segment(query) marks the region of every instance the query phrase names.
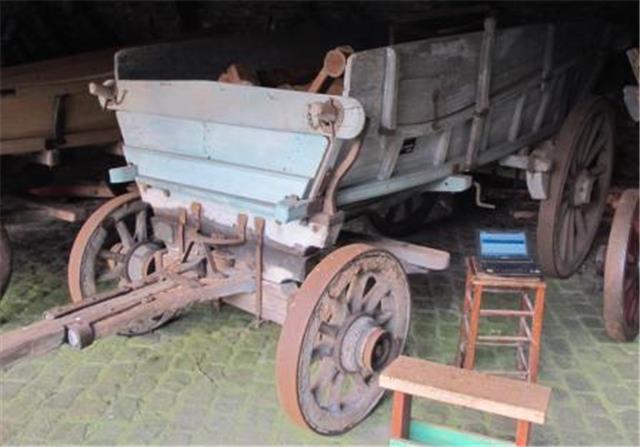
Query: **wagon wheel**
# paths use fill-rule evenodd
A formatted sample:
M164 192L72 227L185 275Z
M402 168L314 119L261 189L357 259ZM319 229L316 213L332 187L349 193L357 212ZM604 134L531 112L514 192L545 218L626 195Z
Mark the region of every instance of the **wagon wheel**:
M639 328L639 234L639 197L638 190L629 189L623 193L617 205L607 246L604 277L604 300L603 313L606 331L611 338L618 341L632 341L637 336Z
M2 298L10 281L12 269L12 253L9 239L4 227L0 223L0 298Z
M373 209L368 215L370 220L376 230L384 235L392 237L399 237L408 236L420 230L436 202L436 197L428 193L423 193L408 197L406 200L388 207L383 213Z
M564 278L570 276L577 270L588 253L600 223L606 200L612 172L614 140L613 114L608 104L602 98L592 98L577 105L571 112L565 121L556 139L555 165L549 188L549 197L541 202L538 216L537 243L538 258L544 272L551 276Z
M276 366L279 399L285 410L295 422L322 434L339 434L352 428L366 417L383 395L383 390L376 385L379 371L402 352L408 330L410 311L410 293L406 275L398 260L386 251L362 244L353 244L341 248L330 254L315 267L302 285L289 308L278 344Z
M77 302L97 294L110 291L130 282L143 279L146 275L154 271L154 253L163 248L162 243L154 239L150 222L152 211L148 204L141 201L137 192L132 192L109 200L97 209L83 225L74 242L70 256L68 270L68 282L71 300ZM124 331L123 335L138 335L146 333L162 325L175 315L156 315L145 324L137 322L135 327Z

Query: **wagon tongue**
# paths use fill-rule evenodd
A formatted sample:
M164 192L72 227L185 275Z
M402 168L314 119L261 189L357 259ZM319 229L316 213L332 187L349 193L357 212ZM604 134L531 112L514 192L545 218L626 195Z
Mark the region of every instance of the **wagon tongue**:
M77 349L85 348L95 340L112 334L133 332L142 333L145 327L152 329L158 326L158 321L170 318L194 303L215 300L240 293L250 293L255 291L255 279L253 274L243 271L239 272L213 282L202 282L188 272L154 277L155 281L138 288L125 287L75 303L53 308L45 312L43 320L21 328L0 335L0 367L5 367L20 359L46 353L64 344L68 344Z

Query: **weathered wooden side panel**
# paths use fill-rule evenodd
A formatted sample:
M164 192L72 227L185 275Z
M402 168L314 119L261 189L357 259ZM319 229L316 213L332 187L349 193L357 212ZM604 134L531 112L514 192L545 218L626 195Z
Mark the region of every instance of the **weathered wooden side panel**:
M100 106L87 90L88 81L101 82L113 75L113 50L108 50L10 67L6 67L1 69L2 91L0 121L0 155L16 155L41 151L45 149L75 147L96 144L113 143L119 140L120 135L114 113L102 111Z
M591 23L542 24L494 31L478 32L402 44L357 53L350 58L345 85L345 94L358 99L363 105L370 123L360 156L341 184L338 203L347 204L424 185L433 180L435 171L440 177L471 169L479 164L493 161L528 144L544 139L559 127L570 106L589 85L589 77L593 74L598 53L605 40L605 25L595 21ZM488 79L486 92L478 91L482 77ZM489 99L485 111L478 101L484 94ZM395 102L389 102L390 92L396 92ZM472 121L478 128L475 135L471 130ZM478 72L484 68L488 71L481 76Z

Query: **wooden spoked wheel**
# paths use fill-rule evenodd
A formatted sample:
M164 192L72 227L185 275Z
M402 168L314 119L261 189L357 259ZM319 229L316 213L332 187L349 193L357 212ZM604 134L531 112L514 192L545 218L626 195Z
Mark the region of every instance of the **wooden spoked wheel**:
M372 210L368 215L371 222L376 229L385 236L396 237L408 236L415 233L423 228L425 222L436 202L435 195L428 193L424 193L411 196L399 203L390 206L383 211Z
M4 227L0 223L0 297L1 299L9 284L12 271L12 252L9 238Z
M607 247L604 270L604 296L603 315L607 334L613 339L619 341L631 341L635 339L639 330L639 221L639 191L632 189L624 192L617 204Z
M72 302L78 302L101 293L107 293L134 281L139 281L155 270L154 254L163 248L162 243L153 237L150 220L152 211L148 204L141 201L137 192L132 192L109 200L96 210L83 225L74 242L70 256L68 270L68 285ZM137 321L135 329L122 332L128 335L144 334L164 323L174 315L159 315L145 325Z
M612 110L605 100L600 98L592 98L577 105L568 116L556 139L556 150L554 158L554 169L550 179L549 198L541 202L538 218L537 239L537 249L539 261L544 273L551 276L565 278L575 273L587 255L595 236L602 217L612 173L614 141L614 127Z
M332 435L347 431L364 419L383 396L383 390L377 386L378 373L402 352L407 335L410 315L410 293L406 275L399 261L388 252L362 244L353 244L338 249L322 260L307 277L289 307L278 345L276 363L279 400L289 416L298 424L309 427L318 433Z

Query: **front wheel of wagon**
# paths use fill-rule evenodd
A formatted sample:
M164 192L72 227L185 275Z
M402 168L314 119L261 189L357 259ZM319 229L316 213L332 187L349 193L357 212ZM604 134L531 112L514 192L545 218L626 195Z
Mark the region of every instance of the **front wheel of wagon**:
M97 209L82 226L73 244L68 264L68 285L72 302L78 302L98 294L111 292L127 284L143 280L147 276L155 271L155 253L163 248L162 243L154 237L151 224L152 210L149 205L142 201L137 192L132 192L114 198L106 202ZM158 327L175 316L166 314L155 316L147 322L137 322L137 326L122 332L123 335L141 335Z
M379 372L403 350L409 326L410 310L410 293L407 277L399 261L386 251L362 244L353 244L338 249L322 260L307 277L289 307L278 344L276 366L279 399L286 412L297 423L325 435L335 435L350 430L369 414L383 395L383 390L376 385Z
M569 114L556 138L556 151L554 155L554 167L549 186L549 197L541 202L538 217L537 240L537 253L542 270L549 276L565 278L576 272L587 255L591 246L600 223L605 205L612 173L614 142L613 110L603 98L595 97L579 103Z

